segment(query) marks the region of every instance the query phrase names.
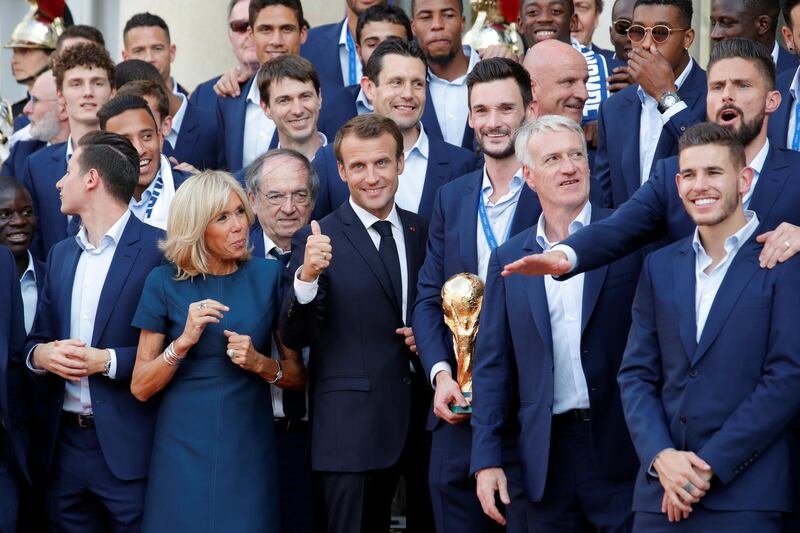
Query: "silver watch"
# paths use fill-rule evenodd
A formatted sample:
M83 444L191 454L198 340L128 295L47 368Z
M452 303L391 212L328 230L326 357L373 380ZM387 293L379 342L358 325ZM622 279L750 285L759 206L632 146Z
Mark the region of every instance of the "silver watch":
M266 381L270 384L274 384L278 382L283 376L282 366L281 365L280 360L276 359L275 358L276 364L277 362L278 367L275 378L274 379L270 381L270 380Z
M682 101L682 100L679 94L675 92L670 91L662 94L658 101L658 108L659 112L663 113L673 106Z

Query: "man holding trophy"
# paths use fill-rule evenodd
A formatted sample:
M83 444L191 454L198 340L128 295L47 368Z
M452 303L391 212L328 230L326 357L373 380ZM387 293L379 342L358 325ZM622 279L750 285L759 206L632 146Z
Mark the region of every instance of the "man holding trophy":
M610 211L591 205L589 199L589 173L585 140L580 126L566 117L547 115L521 127L514 143L527 185L537 193L543 211L537 223L491 252L473 368L472 460L471 472L476 474L478 496L485 513L500 523L504 520L495 504L495 492L506 505L510 501L504 469L503 434L518 423L518 443L528 525L538 533L592 529L617 532L629 531L632 526L631 502L638 463L624 420L616 377L624 351L631 318L631 306L642 261L638 252L609 265L560 282L549 277L501 276L502 268L522 256L546 250L587 224L609 216Z
M458 285L444 284L452 276L462 273L476 274L466 286L485 278L491 250L507 239L534 224L540 212L535 193L524 185L520 164L514 154L513 135L529 116L531 97L530 77L523 67L510 59L492 58L477 63L467 79L470 125L485 159L484 167L444 185L438 192L429 228L426 258L419 275L417 299L412 319L412 325L426 375L436 390L428 424L432 437L429 483L437 531L467 531L479 533L491 531L497 526L482 513L475 491L475 480L469 474L471 433L468 410L469 403L462 393L466 383L455 379L463 365L455 360L453 337L443 316L442 291L451 306L460 307L446 295L456 295L462 292ZM449 313L460 325L467 321L472 328L462 327L462 344L468 345L476 327L475 320L462 320L466 317L451 307ZM510 520L508 531L514 531L514 521L527 533L523 507L519 520Z

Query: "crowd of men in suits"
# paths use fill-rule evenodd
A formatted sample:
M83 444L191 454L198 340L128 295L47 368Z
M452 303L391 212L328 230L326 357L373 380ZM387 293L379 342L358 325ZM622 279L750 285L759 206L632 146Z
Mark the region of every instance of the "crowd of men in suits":
M461 41L466 27L461 0L413 0L409 14L383 0L345 0L342 21L310 29L300 0L230 0L226 26L236 66L188 91L170 73L179 53L161 16L137 13L124 26L122 62L114 63L97 28L73 24L48 42L12 42L14 76L29 89L17 110L12 148L0 174L0 531L140 531L157 399L139 403L129 389L139 330L130 325L147 273L163 260L153 243L166 230L170 204L181 184L207 169L226 169L242 183L257 219L248 235L254 256L284 262L284 294L277 332L285 346L302 352L305 369L290 364L271 388L279 472L281 520L274 531L387 532L399 478L404 478L407 531L796 531L800 524L800 328L796 327L800 240L800 0L711 0L712 51L706 69L688 52L696 38L691 0L521 0L518 24L527 52L519 58L501 44L477 51ZM442 286L452 275L473 273L485 283L469 400L456 380L458 364L442 309ZM131 198L105 188L96 168L117 142L130 143L138 154L138 181ZM602 8L612 9L611 50L600 49L591 40ZM112 215L120 210L144 223L134 234L114 232ZM87 224L108 231L100 242L87 241Z

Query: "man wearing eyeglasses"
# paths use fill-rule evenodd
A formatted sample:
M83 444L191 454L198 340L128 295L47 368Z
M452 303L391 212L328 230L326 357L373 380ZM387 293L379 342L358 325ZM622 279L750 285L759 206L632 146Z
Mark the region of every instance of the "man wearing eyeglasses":
M249 0L230 0L227 7L228 23L227 35L237 62L236 70L246 79L254 74L259 65L252 36L248 34L248 12ZM202 107L215 108L217 95L214 91L214 86L222 76L216 76L197 86L190 96L190 103Z
M291 253L291 239L296 230L308 224L319 186L318 178L308 160L298 151L287 149L277 149L268 152L256 159L247 170L246 181L249 201L258 221L251 227L249 242L253 246L252 255L280 261L287 266ZM279 467L281 531L287 533L311 533L315 531L313 511L310 468L306 459L309 434L306 393L304 387L297 388L297 383L304 383L306 366L308 362L308 350L303 350L303 365L295 360L282 359L273 342L271 356L281 362L281 377L270 387Z
M694 39L694 30L690 27L693 11L691 0L638 0L634 9L632 25L627 30L632 46L628 59L628 69L636 84L619 92L617 98L610 99L601 106L598 128L598 146L594 177L602 189L607 206L617 207L630 197L650 176L652 164L677 153L678 138L688 126L703 121L705 116L706 74L689 55L688 50ZM619 142L620 135L626 135L626 142Z
M614 48L613 59L624 63L611 69L613 73L609 78L609 91L614 93L627 87L635 83L630 74L627 63L629 53L632 48L631 42L626 32L632 23L633 11L636 0L616 0L612 9L612 23L609 28L610 39Z

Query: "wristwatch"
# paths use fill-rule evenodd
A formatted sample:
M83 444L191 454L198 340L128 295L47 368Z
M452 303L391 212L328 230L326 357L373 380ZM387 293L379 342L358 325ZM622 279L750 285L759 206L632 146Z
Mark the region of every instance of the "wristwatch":
M276 362L278 367L275 378L272 381L268 380L266 381L270 384L274 384L278 382L283 376L283 373L281 365L280 360L275 359Z
M683 100L677 92L668 91L663 93L658 100L658 110L661 114L665 112L670 108Z

